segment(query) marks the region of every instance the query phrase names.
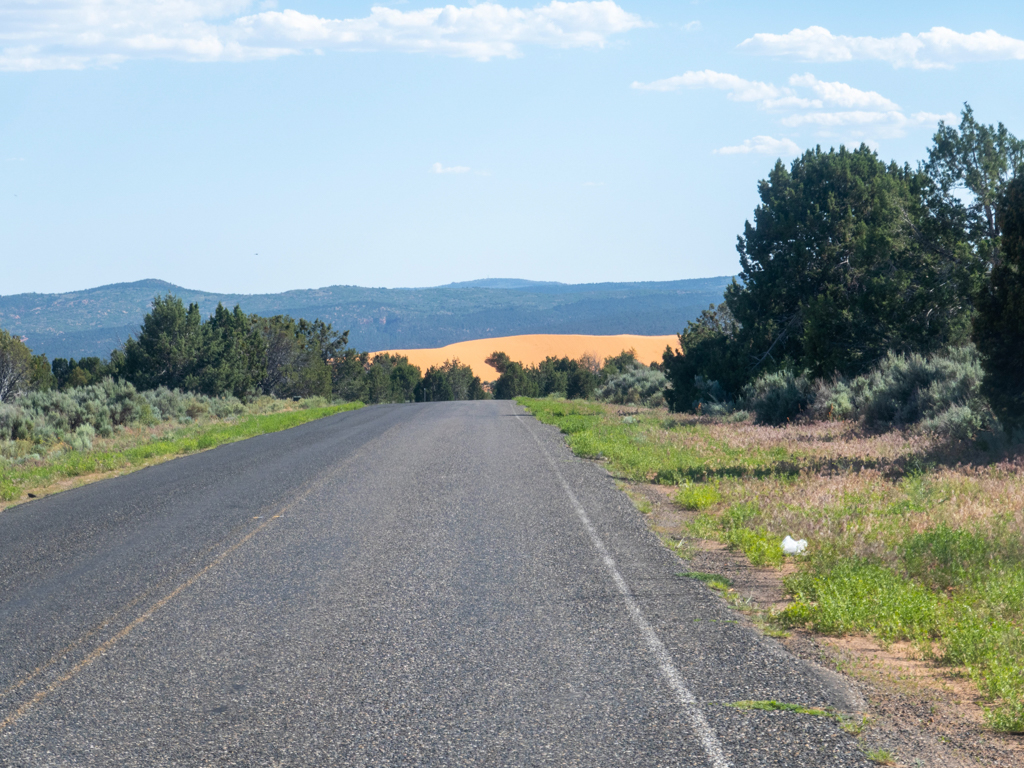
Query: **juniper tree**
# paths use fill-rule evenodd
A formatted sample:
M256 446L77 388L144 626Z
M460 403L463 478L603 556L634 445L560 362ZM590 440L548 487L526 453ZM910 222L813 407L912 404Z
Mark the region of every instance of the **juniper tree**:
M973 338L981 354L984 370L983 391L1005 425L1011 428L1024 428L1024 174L1020 174L1007 185L999 201L997 222L1001 232L1001 257L993 267L986 285L978 296Z

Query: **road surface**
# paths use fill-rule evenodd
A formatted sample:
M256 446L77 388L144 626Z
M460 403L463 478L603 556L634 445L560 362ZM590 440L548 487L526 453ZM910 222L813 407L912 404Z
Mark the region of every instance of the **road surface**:
M815 766L867 766L856 742L827 717L730 708L731 701L768 700L849 709L852 699L838 677L789 656L775 641L757 635L701 583L676 576L687 567L649 533L639 515L599 465L572 457L559 434L506 401L374 406L248 440L21 505L0 514L0 766Z

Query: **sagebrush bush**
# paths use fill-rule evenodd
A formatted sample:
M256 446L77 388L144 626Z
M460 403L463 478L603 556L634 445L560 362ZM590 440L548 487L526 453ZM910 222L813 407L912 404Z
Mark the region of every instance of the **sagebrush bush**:
M135 425L149 425L172 419L185 423L201 415L210 414L222 418L245 412L246 406L235 397L211 397L162 388L139 393L132 384L106 378L96 384L59 391L36 391L25 394L12 404L0 404L0 442L22 441L37 445L66 443L76 450L89 450L95 437L110 437L119 428Z
M829 381L819 379L814 382L811 395L811 402L807 410L807 416L816 421L838 421L856 418L856 396L846 380L841 377L837 377Z
M755 423L777 426L796 419L812 402L812 385L804 376L795 374L791 371L785 370L760 375L743 389L743 405L755 413Z
M815 384L812 404L808 410L810 417L820 420L858 418L874 429L901 428L920 425L922 429L962 439L970 438L995 423L981 391L982 371L980 359L975 348L971 345L951 349L926 357L918 354L904 355L890 354L868 373L848 381L841 378Z
M664 392L669 383L665 375L659 370L640 365L635 365L621 373L614 376L603 386L596 393L598 399L618 404L630 404L650 406L665 405Z
M878 426L907 426L935 417L955 405L981 405L980 391L982 372L979 358L974 347L962 347L929 357L913 354L907 356L890 354L869 373L855 382L854 388L858 393L860 414L867 423Z

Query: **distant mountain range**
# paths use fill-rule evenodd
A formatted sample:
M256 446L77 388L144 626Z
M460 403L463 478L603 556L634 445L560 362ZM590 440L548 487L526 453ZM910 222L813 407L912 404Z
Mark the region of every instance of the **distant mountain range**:
M677 333L711 303L720 303L731 276L659 282L570 284L510 279L486 279L427 288L394 289L337 286L272 294L219 294L183 288L160 280L145 280L59 294L34 293L0 296L0 328L21 336L35 353L46 353L51 360L58 357L106 356L137 331L155 295L169 293L199 305L204 315L212 313L218 302L264 316L284 314L329 322L338 330L350 330L350 346L362 350L438 347L452 343L488 337L538 333L659 335Z

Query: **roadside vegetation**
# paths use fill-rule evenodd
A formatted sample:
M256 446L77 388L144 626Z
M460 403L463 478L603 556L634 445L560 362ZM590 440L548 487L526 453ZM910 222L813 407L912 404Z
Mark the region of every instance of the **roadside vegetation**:
M793 626L828 635L866 634L884 646L904 641L952 673L968 676L987 700L985 719L995 731L1024 732L1024 143L1000 126L980 125L966 105L958 128L940 124L927 158L917 169L881 161L870 148L807 151L787 168L780 160L759 188L761 202L739 240L740 272L719 306L712 306L680 333L680 351L663 355L661 386L648 389L635 371L635 383L587 391L590 401L561 399L537 386L518 400L541 421L559 426L575 454L605 460L611 472L634 482L664 484L688 520L671 544L713 540L744 554L753 566L782 569L790 603L766 618L777 630ZM802 554L785 555L781 542L787 536L808 542ZM690 574L727 594L730 582L713 574Z
M883 644L906 640L936 662L971 677L990 702L986 719L995 730L1024 731L1024 481L1024 448L997 452L931 432L896 429L877 434L855 421L801 422L780 428L758 425L751 416L742 421L649 409L630 409L594 402L523 398L518 400L543 422L558 425L576 454L604 460L612 473L630 480L670 485L675 503L693 513L677 541L716 540L744 553L753 565L769 568L793 562L797 570L784 579L792 604L769 619L780 627L804 627L823 634L868 633ZM785 557L780 544L787 535L810 542L805 554ZM715 575L700 575L718 585Z
M348 347L348 332L337 332L330 324L282 315L263 317L218 305L214 313L203 319L196 303L185 306L180 297L156 295L139 331L106 358L54 359L34 354L21 338L0 329L0 505L227 442L283 429L368 403L396 403L483 398L489 395L470 368L453 359L424 373L402 356L361 352Z
M0 404L0 507L30 495L38 496L95 478L122 473L174 457L201 451L218 445L293 427L319 418L362 407L360 402L333 405L321 397L295 401L261 397L245 403L233 397L212 398L163 388L139 393L131 384L114 382L109 378L96 385L57 392L33 393L11 405Z

